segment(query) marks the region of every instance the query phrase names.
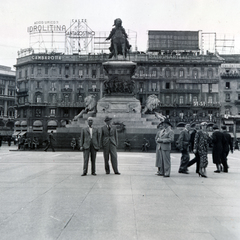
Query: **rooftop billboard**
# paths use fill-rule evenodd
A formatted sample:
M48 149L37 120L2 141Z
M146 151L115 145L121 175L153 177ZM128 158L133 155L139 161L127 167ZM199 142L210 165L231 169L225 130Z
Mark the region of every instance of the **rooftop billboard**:
M148 51L155 51L168 50L172 51L175 50L182 51L186 50L187 51L191 50L194 51L199 50L199 31L159 31L151 30L149 31L148 32Z

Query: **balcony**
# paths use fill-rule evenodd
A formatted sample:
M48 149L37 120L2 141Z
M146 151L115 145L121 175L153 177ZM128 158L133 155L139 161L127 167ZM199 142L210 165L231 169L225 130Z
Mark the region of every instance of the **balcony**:
M176 93L184 93L199 94L200 92L200 90L198 89L162 89L161 88L160 93L169 93L167 94Z
M220 74L221 78L225 79L224 78L228 79L229 78L235 79L233 78L240 78L240 74L236 73L222 73Z

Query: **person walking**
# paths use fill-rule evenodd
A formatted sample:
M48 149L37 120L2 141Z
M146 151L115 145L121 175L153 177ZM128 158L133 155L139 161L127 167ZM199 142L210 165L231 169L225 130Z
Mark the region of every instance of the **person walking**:
M157 132L155 139L156 143L157 143L156 150L156 162L155 166L159 169L157 175L166 177L170 177L171 167L171 159L170 155L171 149L171 144L174 140L174 133L172 129L171 130L172 125L168 119L167 118L162 122L163 126L163 129Z
M194 140L194 145L193 150L194 154L198 153L200 158L199 175L200 176L207 178L206 172L206 168L208 164L208 147L210 140L210 138L206 128L207 127L207 123L206 122L202 122L200 126L201 126L201 128L198 132L197 130Z
M198 152L196 152L195 154L194 152L194 157L193 159L189 161L188 166L189 167L196 163L196 173L199 173L200 157ZM193 152L194 146L194 142L195 136L197 132L198 129L199 131L199 128L196 124L194 128L193 126L191 133L190 134L190 152Z
M48 143L45 149L43 150L46 151L47 151L49 147L51 147L53 152L55 152L55 150L53 146L53 141L57 141L56 140L53 136L53 132L52 130L49 134L48 139Z
M117 151L118 140L118 136L116 127L112 126L111 123L112 118L110 118L107 116L104 121L106 125L101 128L100 131L100 146L103 147L103 153L105 165L105 168L106 174L110 174L109 159L109 157L110 155L112 167L115 174L120 175L119 171L118 170Z
M231 136L227 131L227 129L225 125L220 128L222 128L222 132L226 140L226 144L224 145L222 158L223 172L228 172L228 168L229 168L227 161L227 157L229 153L230 150L232 154L233 152L233 142Z
M96 158L97 152L99 149L99 138L98 129L92 126L93 124L93 118L89 116L87 120L88 126L84 128L82 128L80 139L80 150L83 150L83 156L84 160L83 169L83 174L80 176L86 176L88 172L88 170L89 156L91 159L91 174L95 176L96 176Z
M184 129L181 132L179 136L178 141L180 148L181 153L182 153L180 165L178 173L188 174L188 166L190 157L189 153L190 139L190 134L189 132L190 128L190 124L186 124Z
M221 171L221 162L222 156L224 152L223 150L225 145L227 144L226 140L223 133L219 131L219 129L217 125L215 125L213 126L212 143L213 144L212 153L213 163L217 165L216 166L217 170L213 171L216 173L220 173Z

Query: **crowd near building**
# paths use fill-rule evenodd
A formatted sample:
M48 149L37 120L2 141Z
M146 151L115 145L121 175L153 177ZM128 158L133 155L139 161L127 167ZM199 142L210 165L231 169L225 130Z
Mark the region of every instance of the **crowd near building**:
M207 122L210 129L214 124L220 125L225 123L233 138L240 138L240 55L220 55L213 53L202 53L199 47L199 33L192 31L148 31L148 52L138 52L131 51L126 59L137 64L133 78L135 83L134 94L144 108L148 96L155 94L161 103L155 111L167 116L175 128L183 126L188 122L194 123ZM84 98L90 95L94 95L97 101L105 95L104 81L108 78L102 64L108 60L108 54L69 54L53 52L49 53L33 53L17 58L16 66L16 74L7 68L0 69L0 77L1 93L0 98L1 128L13 125L13 117L15 132L45 132L66 126L85 106Z

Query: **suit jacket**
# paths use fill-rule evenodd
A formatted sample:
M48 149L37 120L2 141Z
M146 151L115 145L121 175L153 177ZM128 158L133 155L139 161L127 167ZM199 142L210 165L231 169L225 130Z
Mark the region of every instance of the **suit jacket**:
M224 152L229 152L229 147L232 152L233 150L233 143L231 137L231 136L227 131L223 131L224 136L227 142L228 143L224 145Z
M182 130L179 136L178 141L180 146L180 150L189 150L190 140L190 135L188 131L186 130L188 129L183 129L185 130Z
M111 126L111 127L110 131L106 125L101 128L100 137L101 135L100 142L101 146L105 147L108 143L112 144L117 147L118 143L118 136L116 127Z
M156 137L155 138L157 145L157 149L167 150L171 150L171 144L174 140L174 133L172 129L170 128L172 127L167 127L169 128L163 129L157 133Z
M93 127L92 128L92 139L90 135L89 127L84 127L86 128L83 128L81 132L80 143L80 147L83 147L83 149L89 149L90 147L91 142L92 140L93 147L97 150L99 150L99 136L98 129L97 129Z

